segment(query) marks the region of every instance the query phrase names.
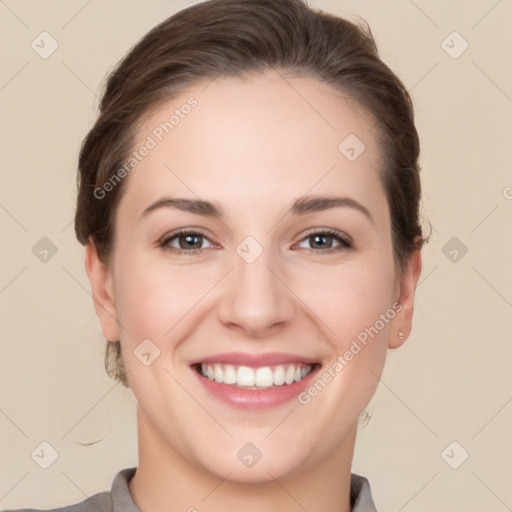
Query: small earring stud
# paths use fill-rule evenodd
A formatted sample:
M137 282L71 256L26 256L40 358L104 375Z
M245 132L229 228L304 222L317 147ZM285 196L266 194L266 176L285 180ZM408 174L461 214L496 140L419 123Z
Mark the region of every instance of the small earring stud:
M402 331L399 331L398 336L399 339L403 339L404 335Z

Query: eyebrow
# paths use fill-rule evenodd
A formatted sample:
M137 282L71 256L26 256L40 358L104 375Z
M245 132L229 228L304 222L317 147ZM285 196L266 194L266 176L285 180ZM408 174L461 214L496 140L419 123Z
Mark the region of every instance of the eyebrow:
M374 220L369 210L359 202L349 197L329 196L309 196L300 198L295 201L290 209L291 215L303 215L314 212L323 211L338 207L347 207L355 209L365 215L372 224L374 224ZM175 208L190 213L220 219L224 218L224 213L222 207L217 203L199 199L174 198L164 197L151 204L142 213L141 217L145 217L149 213L161 208Z

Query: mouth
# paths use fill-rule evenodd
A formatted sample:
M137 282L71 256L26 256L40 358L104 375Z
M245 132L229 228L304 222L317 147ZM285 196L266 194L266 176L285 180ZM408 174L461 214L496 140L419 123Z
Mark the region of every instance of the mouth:
M276 406L294 399L309 386L322 365L317 361L299 356L275 353L262 355L255 355L239 353L229 353L208 357L193 362L189 365L205 389L218 399L236 408L251 409L262 409Z
M226 385L242 389L263 390L279 386L288 386L303 379L313 371L313 368L319 365L313 364L293 363L268 366L263 366L254 368L249 366L216 363L214 364L200 363L192 366L201 376L217 383Z

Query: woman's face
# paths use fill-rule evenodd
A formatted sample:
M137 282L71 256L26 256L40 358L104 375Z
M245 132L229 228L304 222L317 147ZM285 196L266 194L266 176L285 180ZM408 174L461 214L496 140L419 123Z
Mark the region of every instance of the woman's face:
M282 78L278 73L269 72L246 79L222 78L196 85L154 111L139 132L136 145L137 163L127 176L116 219L116 240L110 268L104 269L91 245L87 250L87 265L105 338L121 342L128 379L139 405L139 442L164 460L179 460L224 479L257 482L297 474L328 460L351 456L358 417L376 390L388 347L398 347L397 331L409 334L415 285L419 272L419 254L414 267L400 276L394 266L389 209L379 175L381 160L371 120L332 88L311 78Z

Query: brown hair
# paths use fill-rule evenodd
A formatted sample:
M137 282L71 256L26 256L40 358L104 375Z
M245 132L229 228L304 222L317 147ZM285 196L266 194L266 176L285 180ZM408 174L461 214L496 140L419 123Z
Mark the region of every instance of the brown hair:
M126 180L122 180L107 193L99 197L98 192L122 168L133 146L138 129L149 112L193 84L220 75L238 77L271 69L295 72L299 75L310 76L328 84L355 100L376 122L382 157L381 177L390 209L394 255L397 268L403 271L409 256L425 242L419 220L420 191L419 164L419 138L415 127L412 101L402 82L380 59L370 28L363 20L359 25L338 17L311 9L303 0L209 0L184 9L156 26L139 41L108 76L100 104L99 117L83 142L79 156L78 195L75 220L75 230L78 240L84 245L91 236L102 259L108 265L115 238L115 222L117 206ZM121 355L120 342L107 343L105 366L108 374L128 386Z

